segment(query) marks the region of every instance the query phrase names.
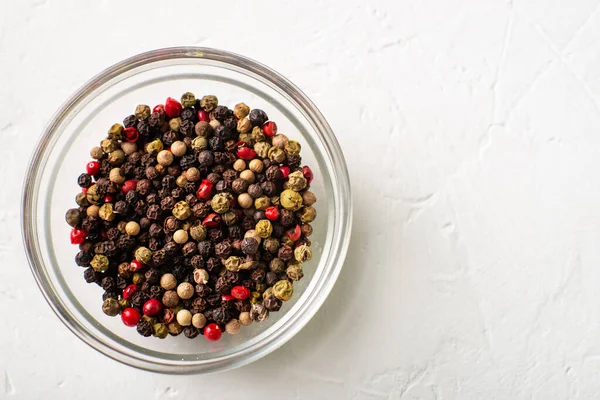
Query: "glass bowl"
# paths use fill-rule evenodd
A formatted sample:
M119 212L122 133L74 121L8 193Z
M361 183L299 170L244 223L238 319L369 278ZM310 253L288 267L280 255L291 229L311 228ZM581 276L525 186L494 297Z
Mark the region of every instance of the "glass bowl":
M341 150L329 125L314 104L290 81L267 67L242 56L208 48L180 47L152 51L129 58L105 70L83 86L61 107L48 124L34 152L26 175L23 194L23 237L31 269L44 296L54 311L71 331L90 346L116 360L142 369L166 373L200 373L228 369L246 364L267 354L285 343L307 323L327 297L340 271L348 245L351 227L351 199L348 173ZM221 104L231 106L243 102L266 111L270 119L277 122L280 131L302 143L303 164L311 165L315 178L310 189L316 194L318 218L313 224L313 259L304 266L305 278L295 284L294 297L265 321L244 327L238 335L224 335L219 342L210 342L201 337L191 341L182 335L162 340L154 337L146 338L122 324L119 317L110 318L101 311L102 288L84 282L82 269L73 262L78 248L69 243L70 228L64 221L65 210L75 206L74 197L80 190L75 181L90 159L89 150L103 139L108 128L132 112L137 104L160 104L169 96L176 97L188 90L198 95L216 94Z

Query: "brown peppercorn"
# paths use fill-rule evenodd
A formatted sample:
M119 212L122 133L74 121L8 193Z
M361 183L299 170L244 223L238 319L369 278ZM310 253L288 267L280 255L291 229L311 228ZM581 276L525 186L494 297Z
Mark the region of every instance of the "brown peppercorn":
M253 159L249 164L249 169L255 173L260 173L263 171L264 167L264 165L262 161L257 159Z
M236 319L232 319L227 323L225 327L225 331L229 334L234 335L240 332L241 326L240 322Z
M151 111L150 107L147 105L138 105L135 110L135 114L136 118L141 119L146 119L150 117Z
M203 328L206 324L206 317L201 313L196 313L198 314L194 314L192 318L192 325L197 328L199 329Z
M191 182L195 182L201 179L201 174L199 170L197 168L193 167L186 170L185 175L188 181Z
M247 193L243 193L238 196L237 201L239 206L246 209L251 207L253 205L253 201L252 197L248 194Z
M290 300L293 294L293 285L287 280L279 280L272 288L274 296L283 301L287 301Z
M125 158L125 154L121 149L117 149L109 154L108 157L108 161L110 165L115 166L121 165L124 162Z
M284 149L286 144L289 140L287 136L283 134L276 134L272 139L272 145L277 147L281 149Z
M268 252L273 254L277 252L280 244L278 239L271 237L269 237L264 240L263 244L263 248Z
M176 321L172 321L166 325L169 333L172 336L178 336L183 331L183 327Z
M248 237L243 239L241 245L241 249L244 254L248 254L252 255L257 253L259 248L259 243L255 238L251 237Z
M247 169L241 172L240 173L240 178L245 180L250 184L255 182L255 175L251 170Z
M118 265L118 273L122 278L127 279L131 278L133 274L133 272L131 271L129 263L125 262L122 263Z
M121 184L126 180L125 176L122 172L121 168L114 168L110 170L109 176L109 180L117 184Z
M95 147L93 147L90 151L90 156L94 159L99 160L103 158L104 157L104 153L101 147L97 146Z
M216 96L212 95L206 95L205 97L204 95L200 101L200 105L205 111L209 112L216 108L218 105L218 99Z
M312 207L308 206L309 207L304 207L298 212L298 216L300 220L304 223L309 223L315 220L317 214L316 210Z
M263 303L257 303L253 304L250 312L250 316L253 321L255 321L260 322L266 320L267 318L268 320L269 312Z
M177 281L174 275L170 273L166 273L161 276L160 281L160 285L163 289L167 290L171 290L175 289L177 285Z
M182 299L186 300L191 298L194 294L194 287L191 283L187 282L181 282L177 287L177 295Z
M164 306L169 308L177 306L179 302L179 297L176 291L172 290L167 290L164 294L162 300L162 302Z
M195 127L194 127L196 135L200 138L207 138L211 136L214 130L212 126L208 123L204 121L199 121L201 122L196 123ZM198 144L201 142L194 142ZM206 145L203 147L206 148Z
M316 197L313 192L309 191L305 191L302 195L303 203L303 205L308 206L312 206L316 201Z
M303 269L301 265L299 264L291 264L287 267L286 272L286 274L291 280L296 281L300 280L304 276L303 273Z
M301 231L304 236L308 236L307 237L312 235L313 229L311 225L307 223L306 223L301 226Z
M163 227L164 231L168 233L172 233L179 229L181 225L181 223L177 218L173 216L169 216L164 220Z
M250 315L250 312L241 312L239 316L239 320L242 325L247 326L251 324L252 323L252 319Z
M244 103L242 102L243 103L239 103L234 106L233 112L236 118L241 119L247 117L250 111L250 107Z

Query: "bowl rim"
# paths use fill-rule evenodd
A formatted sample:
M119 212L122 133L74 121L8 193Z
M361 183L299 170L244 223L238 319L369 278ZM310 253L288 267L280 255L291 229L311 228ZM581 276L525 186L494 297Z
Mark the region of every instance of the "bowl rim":
M119 62L107 68L89 80L64 102L46 125L31 156L25 176L22 190L21 225L23 243L31 271L42 294L51 308L67 328L88 345L103 354L119 362L141 369L156 372L176 374L204 373L230 369L245 365L270 353L285 343L309 322L328 296L341 270L349 244L352 221L352 203L349 176L342 150L331 128L315 104L293 83L274 70L249 58L230 52L204 47L171 47L144 52ZM89 93L127 72L148 64L175 59L190 59L205 60L219 63L221 67L234 69L258 80L276 90L301 112L314 128L334 168L330 173L338 193L336 197L336 221L331 251L333 263L323 270L322 275L313 277L322 281L319 287L314 289L318 295L311 295L288 321L277 330L245 349L215 359L201 360L192 364L178 364L174 362L158 362L122 352L99 340L73 317L53 289L41 256L37 232L36 220L33 216L37 204L36 191L39 187L36 177L40 169L40 165L58 127L84 102Z

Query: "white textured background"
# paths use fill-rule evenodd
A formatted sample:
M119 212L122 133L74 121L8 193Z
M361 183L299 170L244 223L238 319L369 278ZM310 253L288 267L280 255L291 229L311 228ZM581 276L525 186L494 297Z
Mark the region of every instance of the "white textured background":
M600 60L600 7L597 0L346 1L154 2L36 0L6 2L0 14L0 360L0 398L91 399L133 398L290 399L591 399L600 397ZM115 62L145 50L172 45L202 45L238 52L269 65L291 79L317 103L335 130L348 161L354 191L355 225L348 260L329 299L308 326L282 348L250 366L211 376L170 377L138 371L106 358L83 344L60 323L38 292L23 253L19 229L19 198L26 161L45 123L62 102L88 78Z

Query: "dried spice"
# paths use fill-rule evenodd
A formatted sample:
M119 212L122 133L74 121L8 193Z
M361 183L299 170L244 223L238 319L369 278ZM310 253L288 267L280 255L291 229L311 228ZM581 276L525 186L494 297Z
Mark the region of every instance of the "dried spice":
M218 340L222 333L235 334L245 325L268 318L269 312L277 312L293 293L292 283L304 277L302 264L312 258L309 236L313 233L311 223L317 216L315 195L308 189L314 176L309 166L301 166L300 144L281 133L264 111L239 103L232 109L218 104L217 96L207 95L198 100L192 92L185 92L179 101L172 97L152 110L148 105L137 105L133 114L110 127L100 145L90 150L91 161L76 179L82 190L75 198L78 207L66 211L65 220L71 228L71 242L80 245L74 262L83 268L86 282L98 284L104 291L102 309L109 316L119 315L127 326L135 326L140 335L163 337L183 334L189 339L202 333L207 340Z

